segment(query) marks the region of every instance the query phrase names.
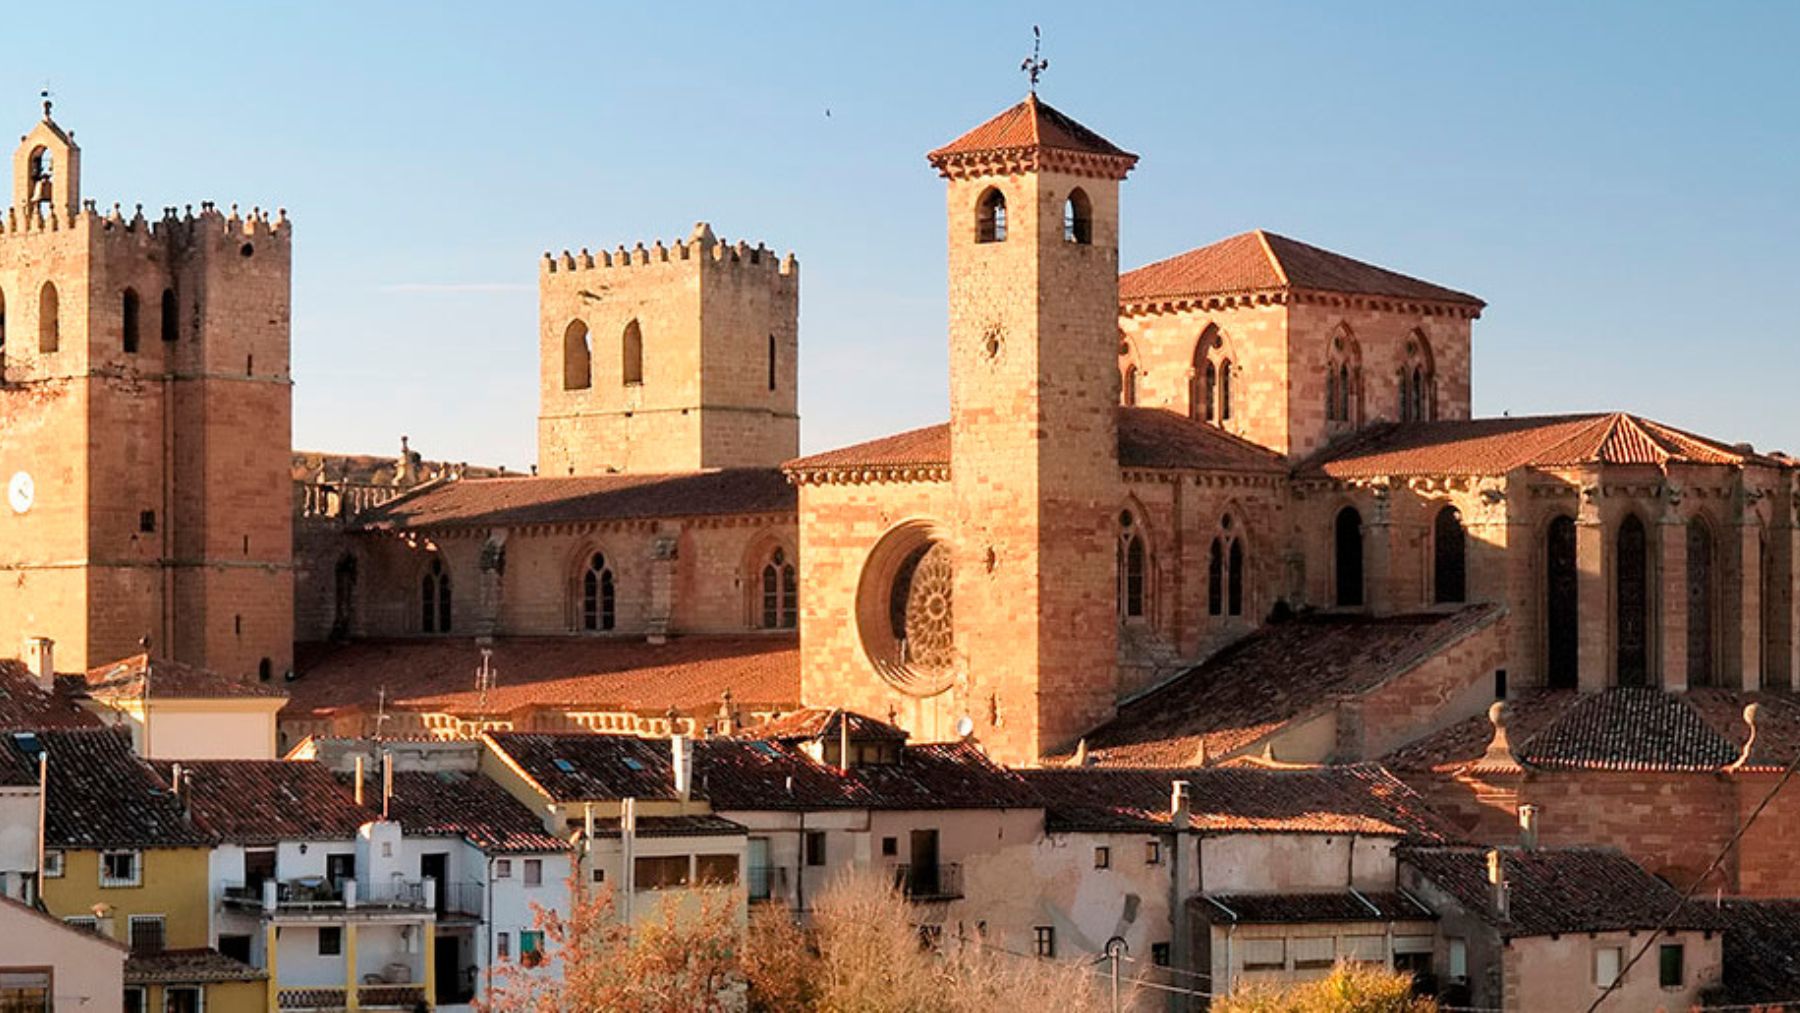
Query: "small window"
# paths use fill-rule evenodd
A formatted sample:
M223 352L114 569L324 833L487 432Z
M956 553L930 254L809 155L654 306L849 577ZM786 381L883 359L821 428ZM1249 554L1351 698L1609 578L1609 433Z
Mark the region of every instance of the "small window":
M639 323L634 319L627 326L622 337L622 383L627 386L636 386L644 384L643 337Z
M161 298L161 308L160 331L161 340L166 343L173 343L178 339L179 325L177 302L173 289L165 289Z
M997 189L989 188L980 197L977 204L977 243L1004 242L1007 234L1007 212L1005 196Z
M1248 971L1263 971L1286 970L1286 939L1276 938L1274 939L1251 939L1243 941L1243 970Z
M1036 956L1043 958L1053 958L1055 954L1055 931L1054 926L1034 926L1034 943Z
M605 869L596 867L591 872L591 882L597 884L601 884L605 882Z
M591 342L588 326L582 320L573 320L565 328L563 340L563 390L588 390L592 385Z
M545 958L544 933L540 930L520 930L519 935L519 958L522 965L528 967L536 967L542 964Z
M512 876L512 863L510 859L498 859L495 864L494 879L510 879Z
M144 986L127 986L124 991L123 1013L149 1013L147 990ZM0 1005L3 1005L8 997L4 991L0 991ZM26 1005L26 1009L35 1008Z
M1674 989L1683 987L1685 983L1684 956L1684 944L1662 944L1659 949L1659 981L1661 988Z
M510 960L511 954L511 935L507 932L498 932L496 938L496 949L497 959L502 962Z
M685 887L689 885L689 858L684 855L672 856L643 856L635 858L635 870L636 888L640 890L659 890Z
M1146 864L1153 865L1161 864L1162 860L1162 850L1160 841L1153 840L1146 843Z
M40 291L39 312L39 353L52 353L59 350L59 302L56 288L51 282L45 282Z
M1098 846L1094 848L1094 867L1097 869L1106 869L1110 868L1110 847L1106 846Z
M203 1013L204 1008L202 987L186 985L171 985L165 987L163 1013Z
M808 866L818 867L826 865L826 832L817 830L806 831L805 842L805 861Z
M272 678L272 659L263 656L258 663L258 679L262 682L269 682Z
M739 874L739 863L738 856L731 854L702 854L696 856L696 881L703 885L715 886L732 885L738 882Z
M218 949L221 954L246 964L252 964L252 941L251 936L242 934L221 934L218 938Z
M122 316L121 339L123 351L128 354L135 354L139 351L140 337L140 326L139 297L135 289L127 288L122 295Z
M581 579L581 628L588 631L610 631L616 627L616 584L613 571L603 553L595 552L589 558Z
M100 872L100 887L133 887L142 885L141 855L136 851L103 851L101 855Z
M897 856L897 837L888 836L882 838L882 855L885 857L892 857Z
M64 923L72 928L92 933L98 933L98 919L93 916L71 916L63 919Z
M1351 935L1342 937L1342 955L1345 960L1369 963L1380 963L1386 961L1386 942L1384 936L1374 935Z
M338 926L321 926L318 931L317 950L319 956L337 956L342 954L342 928Z
M1593 983L1598 987L1604 988L1613 986L1618 980L1622 963L1622 951L1619 946L1598 947L1594 952L1593 963Z
M140 533L154 533L156 529L156 515L154 510L145 510L140 512L139 521L139 527Z
M28 1013L46 1013L59 1007L52 993L51 970L8 970L0 973L0 1010ZM64 1007L70 1005L66 1001L60 1005Z
M43 865L43 877L48 878L61 878L64 874L64 851L56 849L45 850Z
M1171 954L1171 944L1167 942L1152 943L1152 962L1154 966L1163 967L1172 967Z
M1091 201L1081 188L1077 187L1071 191L1064 208L1064 241L1080 245L1091 245L1093 236Z
M1336 961L1335 939L1329 935L1320 937L1300 937L1292 940L1292 953L1295 970L1327 969L1332 967Z
M129 920L129 944L132 953L137 955L158 954L165 949L165 918L161 915L132 915Z
M777 388L777 348L775 335L770 334L767 340L767 389L774 392Z
M542 885L542 859L524 859L523 864L523 882L525 887L537 887Z

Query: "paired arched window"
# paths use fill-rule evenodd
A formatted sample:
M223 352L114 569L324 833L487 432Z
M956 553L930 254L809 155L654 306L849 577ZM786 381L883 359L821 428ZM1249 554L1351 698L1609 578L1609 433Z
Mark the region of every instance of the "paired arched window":
M1064 208L1064 241L1082 245L1090 245L1092 241L1092 212L1091 201L1082 188L1078 187L1071 191Z
M1407 339L1406 356L1399 373L1399 417L1402 422L1429 421L1437 416L1435 369L1430 347L1422 332L1416 331Z
M1007 235L1007 210L1005 196L997 188L989 188L982 193L977 202L976 242L980 243L1001 242L1005 240Z
M796 567L787 557L784 549L777 547L770 555L760 572L760 626L765 629L791 629L797 627L798 609L797 578Z
M1715 681L1714 637L1713 632L1715 609L1714 541L1711 530L1701 518L1693 518L1687 525L1686 548L1687 578L1686 600L1687 616L1687 672L1689 687L1712 686Z
M39 353L57 352L59 346L59 302L57 290L52 282L45 282L41 288L38 312L39 334Z
M1359 511L1347 505L1336 514L1333 531L1334 550L1335 604L1341 607L1361 607L1364 603L1364 562L1362 522Z
M1145 533L1130 510L1120 514L1121 527L1118 556L1119 579L1118 610L1124 618L1142 618L1149 615L1152 580L1149 552Z
M587 325L582 320L573 320L567 325L563 337L563 390L581 390L590 388L592 381L592 356L590 334Z
M622 383L627 386L642 385L644 381L643 350L643 338L639 323L634 319L626 326L622 338Z
M1636 515L1626 515L1616 532L1614 564L1616 588L1617 629L1616 633L1617 681L1620 686L1646 686L1649 681L1649 593L1647 535L1645 526Z
M1562 515L1553 519L1546 530L1545 553L1546 684L1552 688L1575 688L1579 683L1579 605L1576 539L1576 524L1570 516Z
M580 629L588 631L606 631L614 629L616 624L616 598L614 574L602 552L595 552L588 558L580 580Z
M1226 349L1225 337L1216 325L1208 324L1195 347L1189 392L1191 417L1203 421L1223 424L1231 419L1233 410L1232 381L1233 363Z
M126 288L122 296L122 322L121 339L123 351L128 354L138 353L140 336L139 325L139 296L133 288Z
M1333 338L1328 351L1326 370L1326 417L1328 421L1348 423L1359 421L1362 409L1362 379L1360 346L1345 327L1341 327Z
M1438 512L1433 523L1433 594L1435 603L1461 603L1467 600L1466 562L1467 540L1460 513L1455 506L1445 505Z
M1226 513L1221 518L1219 531L1209 545L1207 582L1208 598L1208 614L1214 616L1242 616L1244 608L1245 557L1241 533L1236 530L1232 514Z
M166 288L163 292L161 298L161 317L160 321L161 341L171 343L177 340L179 332L179 324L177 298L173 289Z
M426 633L446 633L451 631L453 611L451 578L441 558L433 557L421 580L421 630Z

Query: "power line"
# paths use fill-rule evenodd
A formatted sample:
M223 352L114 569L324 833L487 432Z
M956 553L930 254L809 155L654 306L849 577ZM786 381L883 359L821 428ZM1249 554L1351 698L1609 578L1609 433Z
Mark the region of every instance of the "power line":
M1760 816L1778 793L1800 768L1800 750L1795 755L1776 782L1769 790L1744 822L1724 844L1704 871L1690 883L1678 902L1650 933L1628 962L1624 965L1587 1009L1586 1013L1595 1013L1604 1002L1623 982L1627 973L1644 957L1670 923L1691 901L1698 888L1722 863L1741 838Z

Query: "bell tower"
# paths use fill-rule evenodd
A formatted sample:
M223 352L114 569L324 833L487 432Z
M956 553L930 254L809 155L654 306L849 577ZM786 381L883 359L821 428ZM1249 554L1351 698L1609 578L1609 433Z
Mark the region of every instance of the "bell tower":
M956 641L966 660L969 702L979 734L1001 758L1027 763L1112 716L1117 682L1115 586L1117 512L1122 495L1117 453L1117 334L1119 186L1137 158L1038 99L1036 92L928 156L947 183L952 484L956 535Z
M32 214L47 220L53 215L64 223L71 222L80 208L80 150L71 136L55 123L51 116L51 102L46 94L43 103L43 119L21 138L12 165L13 191L12 206L18 214Z

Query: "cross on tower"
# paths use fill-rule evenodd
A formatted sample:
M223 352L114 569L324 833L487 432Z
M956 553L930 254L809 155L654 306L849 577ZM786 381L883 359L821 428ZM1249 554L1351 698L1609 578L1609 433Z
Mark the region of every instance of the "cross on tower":
M45 120L51 119L52 99L52 93L47 84L40 92L40 97L42 101L43 113Z
M1027 74L1029 80L1031 93L1035 95L1040 75L1049 65L1048 61L1040 58L1041 33L1038 25L1033 25L1033 31L1034 41L1032 54L1023 61L1020 67L1021 71Z

